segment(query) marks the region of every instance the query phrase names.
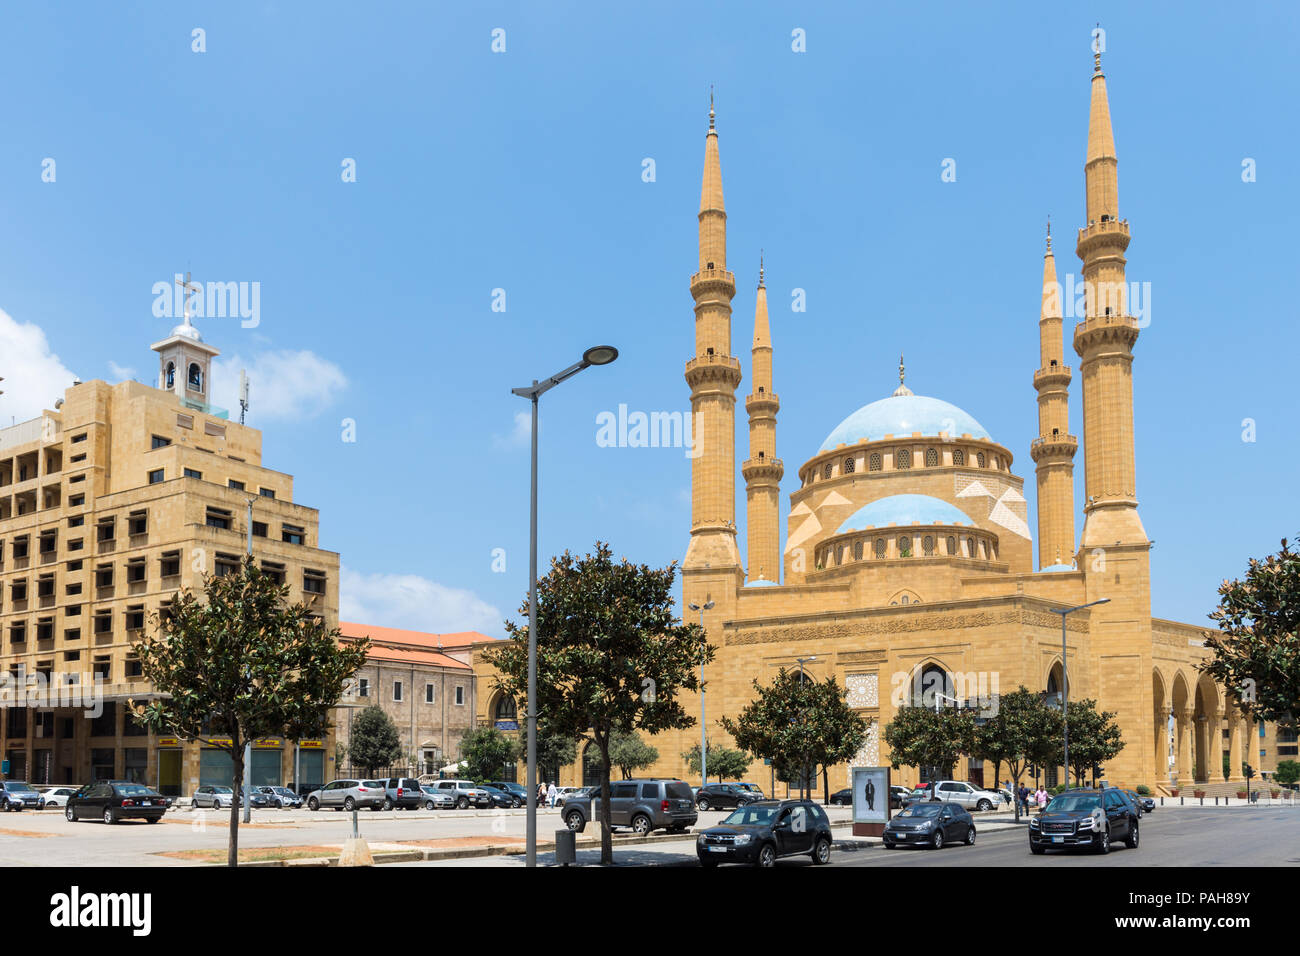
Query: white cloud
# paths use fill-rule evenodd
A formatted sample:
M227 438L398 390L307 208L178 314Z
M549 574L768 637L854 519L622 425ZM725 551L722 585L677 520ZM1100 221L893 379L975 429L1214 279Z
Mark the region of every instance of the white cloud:
M44 409L52 409L56 400L63 397L64 390L71 385L75 376L51 350L42 328L30 323L20 323L0 309L0 375L5 379L0 385L0 427L38 417Z
M494 635L501 635L504 615L471 591L442 585L427 578L412 574L360 573L344 566L340 572L340 618L347 621L438 633L472 630Z
M137 372L135 368L122 366L115 362L110 360L108 364L111 376L115 382L134 380L137 378Z
M515 413L513 429L508 436L494 435L494 443L500 448L528 447L531 442L531 411L520 411Z
M298 420L312 417L327 407L348 384L345 374L336 364L309 351L280 350L257 353L248 361L238 354L215 359L212 369L212 402L237 414L239 406L238 393L240 369L247 371L250 384L250 423L256 426L259 421L276 420Z

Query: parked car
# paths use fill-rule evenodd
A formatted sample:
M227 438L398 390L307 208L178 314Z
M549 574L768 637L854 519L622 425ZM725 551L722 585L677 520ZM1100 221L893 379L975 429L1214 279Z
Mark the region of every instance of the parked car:
M907 787L899 785L890 785L890 809L901 809L904 805L904 801L911 791Z
M589 793L594 789L599 788L579 787L562 787L557 789L557 793L553 806L560 807L564 806L569 799Z
M440 792L450 795L459 809L466 809L472 806L480 808L486 808L491 806L491 800L487 791L480 788L473 781L463 780L440 780L430 784Z
M646 834L655 829L666 829L672 832L681 832L696 823L698 816L689 783L678 779L656 779L613 780L610 787L610 811L611 827L630 827L639 834ZM588 822L600 820L600 795L580 794L571 796L564 805L562 818L571 830L582 832Z
M840 806L851 806L853 801L853 792L852 788L845 788L835 792L830 795L830 804Z
M1155 800L1149 796L1144 797L1132 790L1125 790L1124 792L1139 810L1139 817L1147 813L1153 812L1155 808Z
M733 811L719 825L702 830L697 838L697 855L702 866L710 868L722 863L745 863L757 866L773 866L779 857L810 854L815 864L829 863L832 840L830 822L824 810L813 801L791 800L763 800L750 803Z
M415 810L422 806L424 795L418 780L408 777L399 777L395 776L387 779L385 785L385 794L384 809L404 809Z
M516 799L514 795L494 787L487 785L479 785L479 789L485 790L487 792L493 808L502 809L510 809L516 807Z
M121 781L100 781L81 788L68 798L65 807L65 818L70 822L98 818L109 824L117 824L120 820L132 818L144 819L151 823L157 823L171 805L172 800L144 784Z
M196 789L190 800L193 807L210 807L214 809L230 808L232 802L237 806L242 806L242 791L233 791L230 786L204 785ZM267 808L273 805L270 797L257 788L251 788L250 805L253 809ZM116 783L125 783L125 781L110 781Z
M975 842L976 829L973 817L959 802L930 800L913 803L905 808L888 822L882 836L882 843L887 850L900 845L921 845L940 850L948 842L963 842L970 846Z
M431 785L422 785L421 789L423 794L423 805L427 810L442 809L454 809L456 805L455 798L449 793L441 791Z
M739 782L733 785L747 790L757 795L759 799L764 799L764 794L761 788L756 783L750 782Z
M980 788L963 781L944 780L935 782L934 793L941 801L956 803L969 810L987 811L1003 802L1003 795L997 791Z
M269 805L280 809L301 807L303 803L303 798L286 787L268 786L260 786L253 789L267 797Z
M1136 849L1139 843L1139 811L1118 788L1068 790L1054 797L1040 814L1029 820L1029 843L1032 854L1042 854L1049 848L1089 847L1099 853L1108 853L1114 840L1122 838L1128 847Z
M706 784L695 790L695 804L698 810L705 811L712 809L734 809L762 799L751 791L733 784Z
M340 779L328 783L308 795L306 803L309 810L314 811L322 808L351 811L356 808L369 807L373 812L383 808L386 795L386 780L376 780Z
M0 781L0 810L7 811L20 811L24 809L42 809L45 805L45 798L28 783L24 781Z
M501 781L488 781L487 786L493 787L506 792L516 798L514 805L516 808L525 806L527 802L527 789L524 785L513 782Z
M50 808L62 807L66 805L68 798L77 792L81 788L74 786L57 786L48 788L42 794L45 800L45 807Z

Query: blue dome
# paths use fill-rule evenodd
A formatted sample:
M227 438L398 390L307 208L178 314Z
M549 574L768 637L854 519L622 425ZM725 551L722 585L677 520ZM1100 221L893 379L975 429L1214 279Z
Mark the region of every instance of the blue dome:
M903 494L883 498L869 503L843 522L836 533L861 530L868 526L883 527L892 523L902 526L918 522L922 524L974 524L974 520L956 507L940 499L925 495Z
M752 581L746 583L744 587L772 587L780 585L776 582L761 579Z
M979 439L992 439L989 434L978 421L963 410L947 402L931 397L912 395L895 395L864 406L846 418L834 429L823 443L819 451L829 451L841 444L851 445L863 439L871 441L883 439L887 434L905 438L915 432L932 437L944 431L951 438L958 438L965 433Z

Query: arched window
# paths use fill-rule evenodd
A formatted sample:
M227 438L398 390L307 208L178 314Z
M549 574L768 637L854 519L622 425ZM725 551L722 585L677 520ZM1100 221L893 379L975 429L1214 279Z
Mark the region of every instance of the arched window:
M967 556L973 558L977 556L975 544L975 539L972 537L967 537Z
M956 554L957 548L956 540L955 536L948 536L946 542L947 550L947 554L951 556Z
M900 599L900 603L904 606L908 605L909 601L909 597L907 594L903 594Z
M874 472L882 471L882 457L880 453L871 453L869 460L869 471Z
M875 544L875 557L878 559L882 559L886 557L887 551L887 545L886 540L882 538L877 538Z
M939 459L937 450L933 448L928 448L925 453L925 463L926 467L936 467L939 463Z
M842 470L844 474L849 474L855 472L855 459L851 457L844 459Z
M908 536L900 536L897 542L899 557L911 557L911 538Z
M497 702L494 713L494 720L499 721L513 721L517 720L517 706L515 701L509 696L503 695Z
M909 449L898 449L895 456L896 462L896 468L901 469L911 469L911 454Z
M864 541L860 539L854 543L854 561L862 561L864 554Z
M923 553L927 556L933 556L935 547L935 542L933 536L928 535L923 538Z
M823 475L825 479L831 479L833 471L833 466L831 462L827 462L824 467Z
M165 388L169 390L174 388L175 376L175 362L168 362L166 367L165 380Z
M928 664L921 672L914 675L911 682L909 703L913 706L920 706L933 710L937 703L943 706L952 706L951 698L955 697L955 684L950 676L938 664Z
M986 458L984 452L979 452L976 457L977 465L981 469L986 467Z
M988 541L983 541L982 544L983 556L985 560L988 560L990 555L989 550L989 545Z
M954 449L953 454L953 464L956 466L965 466L965 455L963 450L959 449Z
M844 549L843 545L837 545L835 549L835 562L837 566L843 563L843 557Z
M189 367L188 376L188 388L197 391L202 391L202 372L198 363L191 363Z

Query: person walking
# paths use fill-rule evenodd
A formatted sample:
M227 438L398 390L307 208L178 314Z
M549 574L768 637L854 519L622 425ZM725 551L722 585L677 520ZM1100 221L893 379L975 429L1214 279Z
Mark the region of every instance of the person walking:
M556 801L558 794L558 789L554 781L552 781L547 792L547 796L548 806L553 807L556 805Z
M1048 799L1047 791L1040 786L1039 790L1037 791L1036 798L1037 807L1040 814L1044 812Z
M546 787L544 782L539 782L537 789L537 797L536 804L540 807L545 807L547 794Z

